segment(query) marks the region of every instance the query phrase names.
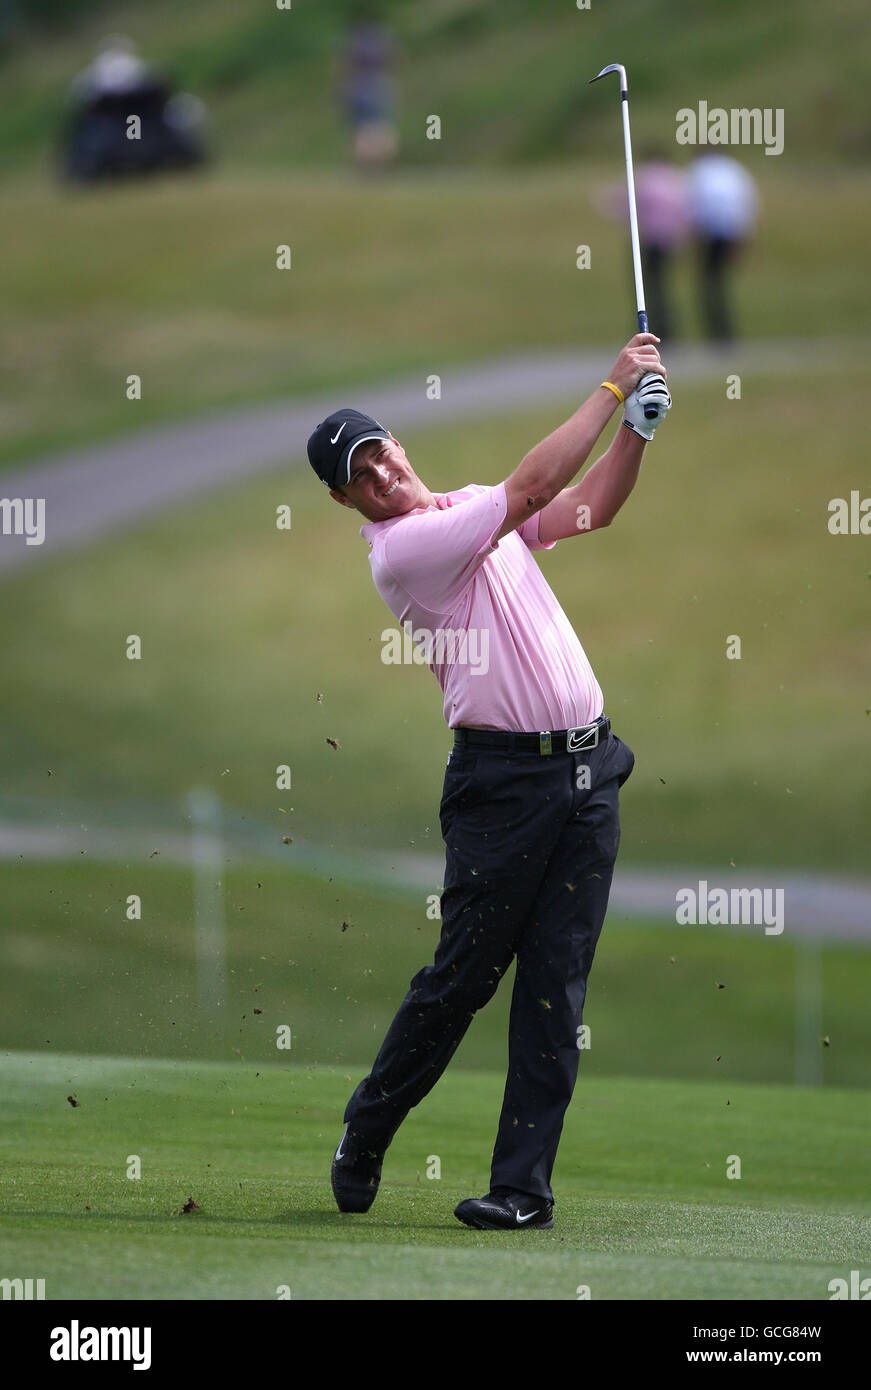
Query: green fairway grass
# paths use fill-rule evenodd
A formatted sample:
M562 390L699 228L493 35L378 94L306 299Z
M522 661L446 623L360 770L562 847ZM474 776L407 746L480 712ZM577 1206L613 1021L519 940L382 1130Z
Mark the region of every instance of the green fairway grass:
M388 378L396 373L442 374L445 394L463 363L518 351L620 347L634 324L627 231L595 211L594 198L621 175L617 159L576 168L533 169L523 174L407 174L379 185L375 218L369 186L325 173L214 173L192 183L165 181L75 197L28 180L4 188L7 216L0 225L0 292L5 306L0 341L5 370L7 406L0 424L0 465L204 411ZM859 336L866 320L865 232L871 213L871 182L857 174L793 172L765 163L759 173L763 203L761 229L735 277L738 322L749 338ZM684 337L698 338L694 257L688 252L677 268L675 287ZM291 246L292 269L276 270L277 246ZM141 400L127 400L127 377L141 378ZM577 246L590 246L590 269L576 268ZM837 249L822 255L834 225L838 231ZM288 439L288 458L301 456L301 442Z
M26 801L44 823L65 823L68 801L101 802L108 817L129 804L178 802L194 784L210 786L237 811L319 844L441 850L437 810L450 741L437 682L424 667L384 665L382 635L397 625L373 586L358 516L336 506L306 464L218 493L78 553L6 578L0 630L6 668L0 708L5 815ZM871 799L864 748L871 733L865 629L869 591L867 537L830 535L828 501L861 486L860 435L864 373L850 366L776 376L746 375L741 400L727 400L724 383L674 384L675 408L647 453L639 484L611 528L560 543L538 560L590 657L616 730L636 752L636 769L622 796L625 862L704 864L745 875L758 866L866 873ZM403 433L402 439L420 476L435 490L498 481L579 402ZM142 660L125 659L127 635L142 637ZM276 507L291 505L292 530L275 529ZM291 766L292 792L276 791L278 766ZM742 659L726 660L727 638L741 637Z
M224 871L227 982L220 1007L202 1010L198 1001L192 881L189 870L148 857L123 863L17 861L0 867L5 929L0 938L0 1048L99 1054L110 1051L148 1058L211 1059L260 1069L283 1057L277 1048L277 1029L291 1028L291 1067L331 1064L361 1074L368 1068L412 977L432 959L441 924L427 916L426 893L380 891L340 876L334 881L257 860ZM610 915L598 945L583 1017L591 1032L581 1058L585 1076L596 1079L623 1075L734 1083L794 1081L796 1074L797 943L788 928L780 937L765 937L759 929L642 925ZM826 1087L868 1088L870 951L862 946L826 945L819 948L820 1034L809 1041L819 1054L819 1077ZM455 1067L504 1070L513 966L492 1001L477 1014L456 1056ZM141 896L142 919L127 920L125 903L130 892Z
M451 1214L457 1200L485 1192L503 1078L498 1073L450 1071L401 1129L386 1157L381 1193L367 1216L344 1216L336 1210L329 1188L329 1161L339 1136L350 1079L338 1069L285 1064L227 1066L8 1052L3 1057L2 1218L4 1276L45 1278L47 1299L275 1299L282 1288L294 1299L576 1299L581 1285L596 1299L828 1299L828 1282L871 1263L871 1211L866 1180L871 1121L851 1092L818 1093L764 1086L591 1079L582 1075L567 1119L554 1177L555 1223L552 1232L484 1233L463 1228ZM725 1177L730 1155L741 1159L741 1179ZM141 1179L126 1177L132 1155L141 1159ZM441 1178L427 1178L435 1156L440 1160ZM201 1210L182 1213L191 1197Z
M671 267L677 338L662 345L675 407L646 453L638 485L612 527L535 556L589 656L615 730L637 757L621 798L621 870L671 869L691 888L788 882L783 934L609 913L589 978L579 1076L556 1163L553 1231L473 1232L452 1215L460 1199L485 1193L505 1080L513 968L467 1030L448 1072L397 1133L370 1213L339 1214L329 1184L347 1098L368 1070L412 977L434 957L443 856L438 807L451 740L436 680L424 666L385 665L381 650L398 623L374 590L359 515L335 506L305 460L306 429L285 440L283 467L195 495L70 550L50 544L3 573L0 617L0 1281L44 1280L47 1300L829 1300L832 1279L871 1278L871 935L842 940L834 918L848 879L868 889L871 539L828 532L831 500L871 495L865 456L871 132L867 96L871 27L862 0L794 0L788 12L753 1L629 0L580 10L571 0L383 0L397 44L399 159L379 176L356 172L339 95L352 0L253 5L231 0L14 0L0 7L0 363L0 491L31 496L29 464L91 449L176 424L291 403L376 410L369 393L417 383L427 417L398 435L423 482L435 492L501 480L582 402L587 382L560 404L480 401L480 416L450 420L470 367L556 352L612 361L635 325L628 228L604 210L625 188L617 83L587 80L617 58L628 67L636 161L658 152L685 166L697 151L675 144L677 111L700 104L782 113L784 153L734 149L760 190L759 223L730 274L738 343L704 345L695 247L687 245ZM55 162L69 84L108 31L129 35L174 84L205 101L210 162L198 172L84 189L61 184ZM799 874L838 878L809 938L798 933L790 895ZM191 793L214 805L212 855L193 865ZM201 959L209 929L225 972L210 976ZM167 460L185 476L185 445Z

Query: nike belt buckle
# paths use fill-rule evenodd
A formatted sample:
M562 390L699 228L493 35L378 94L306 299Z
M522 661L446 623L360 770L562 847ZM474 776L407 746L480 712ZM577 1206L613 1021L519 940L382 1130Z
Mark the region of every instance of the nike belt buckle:
M571 752L598 747L600 728L598 724L573 728L567 731L567 751Z
M543 731L539 733L539 749L540 755L548 755L552 754L552 737L550 731Z

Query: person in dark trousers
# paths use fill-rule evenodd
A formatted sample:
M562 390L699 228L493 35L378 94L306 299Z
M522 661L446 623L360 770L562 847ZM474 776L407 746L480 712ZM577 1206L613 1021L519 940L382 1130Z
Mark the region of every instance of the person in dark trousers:
M675 256L689 236L689 216L686 175L683 170L652 152L639 166L635 174L636 198L643 272L649 318L661 340L667 344L674 341L678 330L670 286L671 268Z
M603 695L582 647L531 553L610 524L636 484L646 443L671 406L654 334L631 338L606 379L572 417L532 449L504 482L434 494L415 473L399 441L375 419L352 409L338 410L317 426L308 441L308 459L336 502L363 515L375 586L401 624L410 623L443 692L445 718L454 735L439 812L446 849L441 935L433 962L414 976L371 1069L349 1099L331 1171L333 1193L341 1212L367 1212L376 1196L385 1152L405 1116L433 1089L478 1010L488 1002L515 956L517 964L509 1028L509 1065L487 1195L462 1201L454 1213L465 1224L482 1229L550 1228L553 1224L552 1172L565 1114L576 1080L587 981L606 910L619 839L618 790L632 772L634 756L603 712ZM624 421L598 462L573 483L620 402Z
M730 156L717 152L711 152L697 157L688 169L690 213L697 244L701 314L707 335L712 341L726 343L734 339L736 330L727 289L728 274L754 227L758 209L758 198L754 181L740 163Z
M675 257L690 237L690 222L686 173L657 149L649 148L634 172L634 176L641 259L649 322L666 345L675 340L679 328L671 287L671 273ZM594 200L600 211L625 227L628 219L628 200L625 182L606 187L597 193Z
M393 71L396 60L395 44L389 28L377 21L367 6L361 6L359 19L350 33L345 53L344 103L353 134L353 150L358 169L365 173L382 171L396 156L398 149L398 135L395 120L396 87Z

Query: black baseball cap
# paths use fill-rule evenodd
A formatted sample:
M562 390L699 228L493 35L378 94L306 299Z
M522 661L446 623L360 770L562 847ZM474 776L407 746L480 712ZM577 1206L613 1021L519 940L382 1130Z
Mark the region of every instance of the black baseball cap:
M371 440L381 440L390 438L389 432L374 418L350 408L344 408L336 411L319 424L308 439L307 449L309 461L319 477L328 487L335 488L347 484L350 478L350 459L357 446Z

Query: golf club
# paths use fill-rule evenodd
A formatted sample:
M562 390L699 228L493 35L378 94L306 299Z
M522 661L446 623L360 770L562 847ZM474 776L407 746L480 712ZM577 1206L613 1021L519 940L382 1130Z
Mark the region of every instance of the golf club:
M625 67L620 64L610 64L602 69L590 82L590 84L613 72L619 74L622 111L631 241L635 284L638 327L639 332L649 332L649 326L645 305L636 204L628 104L628 84ZM657 414L656 408L645 408L644 414L648 418L655 418Z

